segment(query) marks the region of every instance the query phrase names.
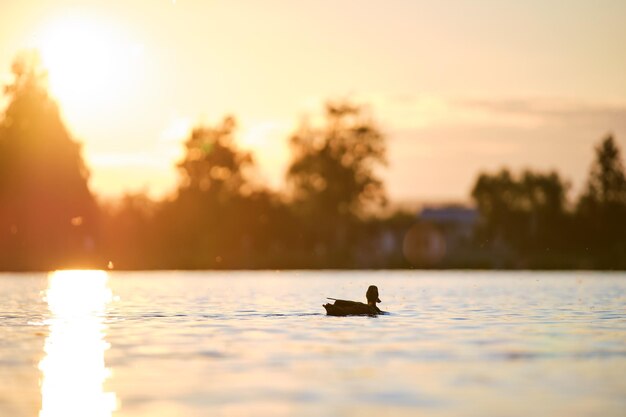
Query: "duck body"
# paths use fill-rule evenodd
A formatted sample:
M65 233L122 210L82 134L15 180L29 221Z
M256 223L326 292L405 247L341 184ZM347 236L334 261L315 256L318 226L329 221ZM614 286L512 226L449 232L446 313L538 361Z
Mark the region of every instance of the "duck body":
M344 300L335 300L333 304L328 303L323 305L328 315L333 316L367 315L371 316L383 313L377 306L354 301Z
M323 305L328 315L333 316L340 316L363 315L374 316L380 314L386 314L378 308L376 304L382 302L379 298L378 289L375 285L371 285L366 292L367 304L361 302L328 298L335 301L333 304L328 303Z

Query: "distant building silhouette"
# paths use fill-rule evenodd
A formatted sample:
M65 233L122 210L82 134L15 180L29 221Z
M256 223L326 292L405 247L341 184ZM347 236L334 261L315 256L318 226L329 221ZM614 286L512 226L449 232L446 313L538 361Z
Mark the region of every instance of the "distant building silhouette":
M468 249L471 245L479 218L479 214L476 209L459 206L445 206L443 207L425 207L417 216L417 221L407 232L404 238L403 247L404 256L413 266L422 267L428 267L452 265L464 257L463 251Z
M479 219L479 214L478 209L459 206L448 206L444 207L426 207L419 213L418 218L420 221L430 223L440 227L442 232L446 238L447 248L451 248L462 241L466 241L472 238Z

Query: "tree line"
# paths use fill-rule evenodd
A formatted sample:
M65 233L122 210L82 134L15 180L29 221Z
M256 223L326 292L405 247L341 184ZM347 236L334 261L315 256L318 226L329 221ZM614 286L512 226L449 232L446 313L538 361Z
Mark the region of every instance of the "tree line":
M556 173L523 172L517 176L507 170L480 174L470 195L481 216L470 238L437 262L411 262L404 254L407 230L420 221L416 213L397 211L382 216L380 209L387 201L384 184L377 174L386 164L386 139L365 107L346 101L327 102L322 125L301 124L290 136L291 157L286 176L286 190L276 191L254 181L251 175L255 155L237 148L237 121L230 115L214 126L196 126L185 141L185 158L177 164L181 181L171 197L156 201L141 194L128 194L115 203L98 201L88 188L88 170L82 159L80 145L72 139L62 121L57 106L47 93L45 76L34 54L23 54L13 64L14 81L4 89L8 104L0 122L0 270L42 270L83 267L134 269L357 268L461 267L626 268L626 184L620 152L613 138L608 136L596 149L596 157L584 192L574 204L567 200L568 183Z
M595 157L582 193L575 202L567 200L569 184L555 172L540 173L527 170L515 176L506 168L495 174L480 174L473 188L472 197L481 214L483 220L477 231L476 239L492 249L492 255L498 254L503 262L511 267L546 268L626 269L626 179L619 148L612 135L608 135L595 147Z

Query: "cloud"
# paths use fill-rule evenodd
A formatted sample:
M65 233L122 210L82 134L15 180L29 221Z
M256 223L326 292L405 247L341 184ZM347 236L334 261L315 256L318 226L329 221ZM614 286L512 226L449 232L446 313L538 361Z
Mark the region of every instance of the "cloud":
M510 98L508 99L476 99L454 100L455 106L469 110L483 111L495 117L517 117L537 120L541 125L554 124L583 125L588 126L601 125L610 130L626 126L626 102L613 102L607 101L603 102L568 98Z
M373 94L359 97L362 102L371 103L377 118L383 122L385 128L392 133L404 130L416 130L440 127L463 127L467 128L486 127L502 127L524 129L533 129L553 125L567 125L583 127L602 127L605 131L620 130L626 128L626 102L596 101L567 98L525 97L499 98L459 98L434 95L391 95Z

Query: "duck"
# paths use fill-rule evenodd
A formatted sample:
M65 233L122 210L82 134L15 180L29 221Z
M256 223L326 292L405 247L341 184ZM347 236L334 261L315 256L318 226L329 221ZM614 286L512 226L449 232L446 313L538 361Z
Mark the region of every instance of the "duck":
M366 315L372 316L385 313L376 306L376 303L381 303L377 286L373 285L370 285L367 290L366 294L367 304L361 302L328 298L329 300L333 300L334 304L327 303L322 306L326 309L327 315L332 316Z

